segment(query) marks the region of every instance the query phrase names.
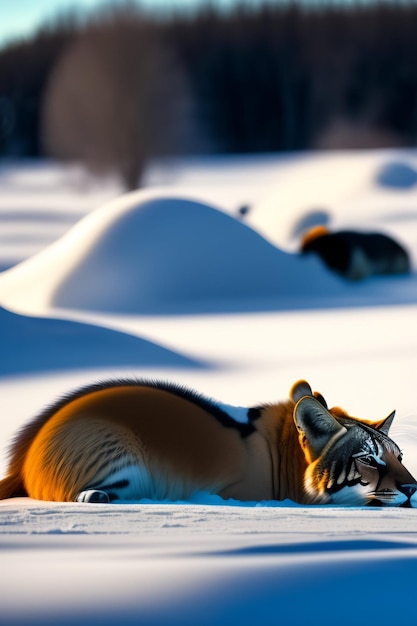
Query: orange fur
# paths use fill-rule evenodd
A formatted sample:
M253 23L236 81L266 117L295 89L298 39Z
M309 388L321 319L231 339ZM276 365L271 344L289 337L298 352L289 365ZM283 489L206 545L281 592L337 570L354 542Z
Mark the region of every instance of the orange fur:
M329 231L327 227L323 225L317 225L310 229L303 235L301 245L301 250L304 250L306 246L314 240L318 238L329 234Z

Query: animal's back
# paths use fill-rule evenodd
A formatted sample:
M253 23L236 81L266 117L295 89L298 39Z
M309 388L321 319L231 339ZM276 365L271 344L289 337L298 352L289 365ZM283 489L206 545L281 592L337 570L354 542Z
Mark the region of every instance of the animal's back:
M105 483L116 499L125 496L130 499L145 497L162 498L187 497L194 488L219 491L240 478L245 460L244 425L239 429L225 412L201 397L175 386L121 382L100 388L92 388L62 402L21 433L14 447L12 464L15 468L14 477L10 476L3 481L3 491L18 487L17 492L3 496L27 494L37 499L73 501L81 491L91 488L99 488ZM25 456L20 468L18 457ZM0 483L0 498L2 494L2 483ZM20 480L16 475L20 471Z

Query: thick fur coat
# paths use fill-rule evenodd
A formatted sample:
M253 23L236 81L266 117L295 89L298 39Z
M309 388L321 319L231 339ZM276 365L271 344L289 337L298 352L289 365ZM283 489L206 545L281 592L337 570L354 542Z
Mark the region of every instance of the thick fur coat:
M326 503L398 505L412 506L416 502L417 483L402 464L400 448L387 436L393 414L384 420L372 423L350 417L339 408L328 409L325 400L304 381L295 382L287 401L248 408L227 406L177 385L150 381L121 380L110 381L80 389L57 401L23 428L12 445L8 474L0 483L0 499L26 495L40 500L105 502L136 501L141 499L170 500L187 499L197 492L205 492L244 501L280 500L289 499L302 504Z

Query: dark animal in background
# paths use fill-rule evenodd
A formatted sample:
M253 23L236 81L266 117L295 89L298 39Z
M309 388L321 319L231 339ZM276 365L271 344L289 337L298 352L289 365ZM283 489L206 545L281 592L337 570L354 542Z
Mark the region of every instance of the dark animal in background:
M330 269L351 280L363 279L374 275L389 274L402 274L410 272L410 261L407 253L402 246L389 236L379 233L367 233L347 230L330 233L325 226L316 226L307 232L302 239L301 252L305 254L310 253L317 254Z

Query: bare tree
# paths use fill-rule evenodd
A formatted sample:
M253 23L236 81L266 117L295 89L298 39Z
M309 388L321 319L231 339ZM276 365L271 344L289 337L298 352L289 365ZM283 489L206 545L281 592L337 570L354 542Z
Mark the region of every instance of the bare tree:
M173 56L161 42L153 25L133 11L123 11L104 18L92 25L71 45L58 62L53 72L45 95L43 111L43 139L46 152L57 157L82 161L95 171L117 171L128 189L137 188L148 159L154 155L178 150L183 139L188 100L185 78Z

